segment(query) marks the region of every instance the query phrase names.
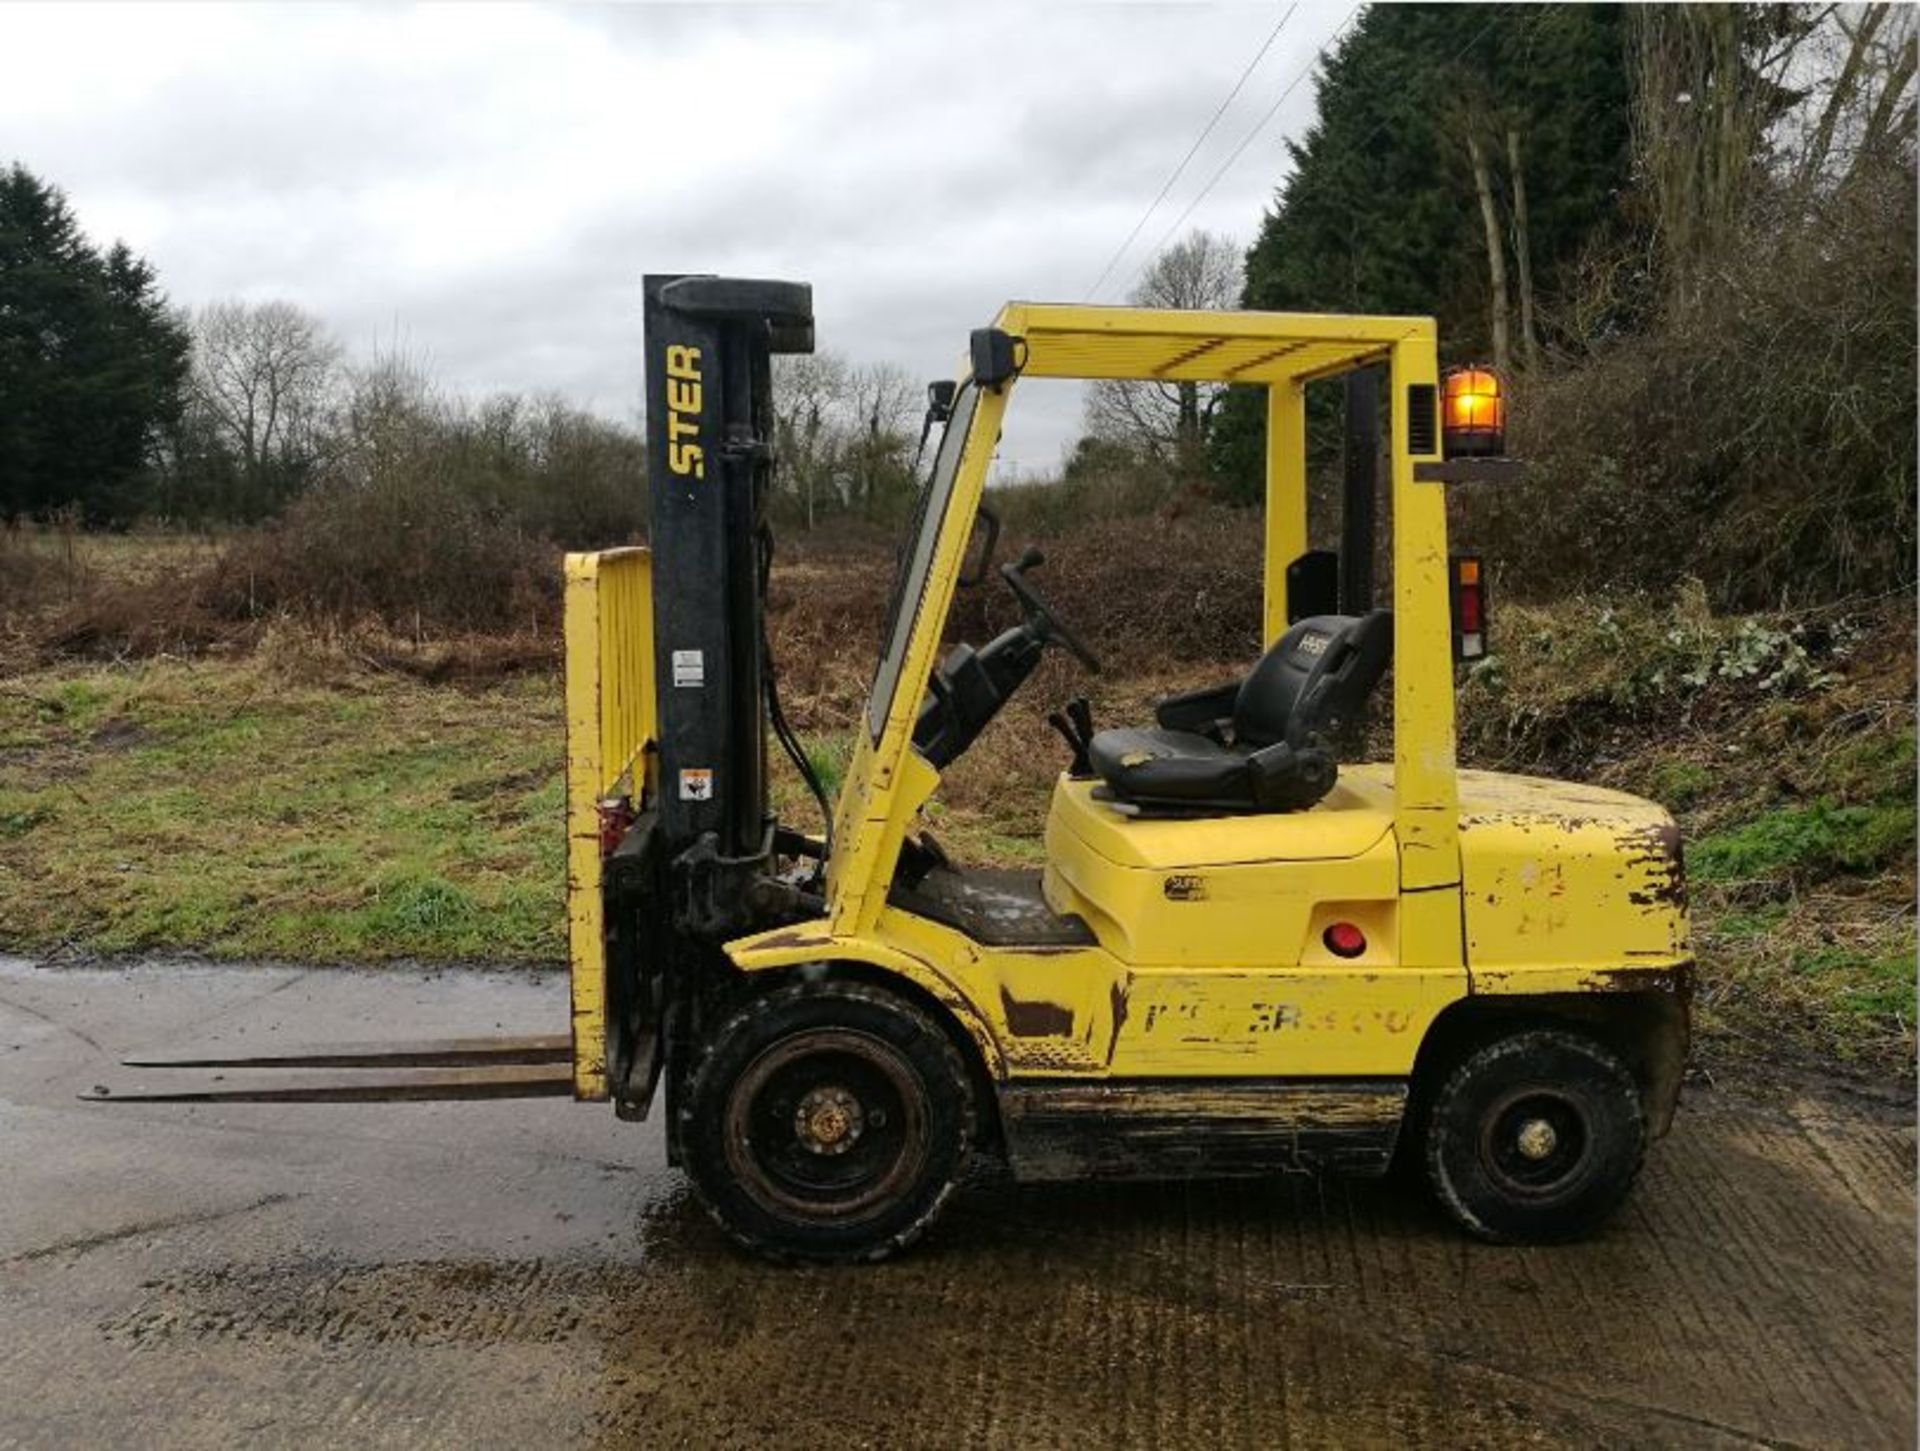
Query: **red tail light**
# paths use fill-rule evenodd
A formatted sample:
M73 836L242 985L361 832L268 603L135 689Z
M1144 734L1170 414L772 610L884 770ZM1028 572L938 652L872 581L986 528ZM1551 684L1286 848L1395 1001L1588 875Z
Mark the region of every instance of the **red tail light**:
M1469 661L1480 659L1488 653L1485 584L1481 560L1478 556L1461 555L1452 558L1450 587L1453 621L1453 647L1456 660Z
M1337 922L1327 928L1323 934L1323 942L1329 952L1338 957L1348 959L1359 957L1366 951L1366 937L1358 926L1349 922Z

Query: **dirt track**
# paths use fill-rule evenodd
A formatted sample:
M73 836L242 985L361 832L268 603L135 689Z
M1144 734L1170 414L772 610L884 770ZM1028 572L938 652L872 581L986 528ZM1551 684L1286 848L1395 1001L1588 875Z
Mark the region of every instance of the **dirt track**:
M557 1028L564 1021L559 980L490 974L208 969L42 970L0 958L0 1446L290 1444L1228 1445L1542 1443L1912 1445L1915 1410L1914 1136L1910 1124L1827 1098L1765 1106L1719 1093L1692 1093L1627 1214L1597 1243L1542 1252L1469 1245L1402 1186L1287 1179L1261 1184L1026 1189L991 1181L970 1189L923 1248L899 1263L857 1272L775 1271L732 1254L664 1165L656 1125L619 1125L605 1109L564 1104L329 1106L85 1106L73 1098L124 1049L186 1041L279 1041Z

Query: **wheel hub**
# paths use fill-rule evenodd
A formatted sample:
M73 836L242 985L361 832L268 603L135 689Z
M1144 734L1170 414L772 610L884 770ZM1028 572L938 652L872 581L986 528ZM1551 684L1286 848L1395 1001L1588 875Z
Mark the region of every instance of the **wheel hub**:
M1559 1137L1553 1125L1544 1118L1531 1118L1521 1123L1516 1136L1516 1146L1520 1154L1528 1160L1537 1162L1547 1159L1557 1146Z
M794 1122L796 1136L800 1144L811 1153L825 1155L844 1154L857 1143L865 1128L865 1115L858 1100L846 1090L835 1085L825 1085L811 1090L804 1095L795 1109Z
M882 1212L925 1167L930 1149L924 1086L910 1061L889 1041L856 1028L826 1025L785 1033L754 1057L727 1091L724 1141L728 1170L736 1184L766 1211L810 1224L847 1226Z
M1540 1203L1577 1187L1591 1160L1588 1118L1579 1098L1546 1085L1522 1084L1496 1099L1485 1111L1480 1138L1480 1158L1502 1193Z

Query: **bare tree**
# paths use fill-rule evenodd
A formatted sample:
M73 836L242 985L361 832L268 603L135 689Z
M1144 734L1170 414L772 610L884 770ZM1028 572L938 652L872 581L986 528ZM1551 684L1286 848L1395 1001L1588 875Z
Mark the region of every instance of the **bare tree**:
M910 481L910 458L920 395L918 386L905 370L888 363L856 365L834 352L783 356L775 359L775 430L776 488L794 498L805 526L811 529L823 511L838 510L873 515Z
M1864 162L1893 158L1910 167L1914 131L1915 15L1909 7L1875 3L1866 5L1784 6L1649 5L1634 8L1632 24L1634 158L1641 192L1649 198L1671 303L1688 308L1704 295L1706 278L1739 250L1757 202L1783 202L1807 215L1851 181Z
M1522 164L1521 129L1517 123L1509 122L1506 133L1511 201L1510 220L1519 287L1521 342L1523 356L1530 367L1539 365L1539 351L1535 312L1535 297L1531 258L1529 213L1524 169Z
M852 438L846 452L845 488L850 506L871 517L884 511L888 496L901 490L910 480L910 451L920 390L911 375L897 365L883 362L864 365L853 370L849 378L848 412Z
M1196 479L1203 474L1206 437L1214 412L1225 392L1223 385L1185 381L1107 381L1094 382L1088 394L1085 412L1086 431L1095 438L1123 444L1184 480ZM1188 310L1230 310L1239 307L1242 289L1242 248L1228 237L1197 228L1153 260L1128 300L1136 306Z
M1862 160L1898 147L1910 161L1916 132L1916 104L1914 87L1917 65L1920 60L1920 20L1911 9L1902 10L1892 36L1880 46L1872 86L1863 89L1870 92L1877 85L1878 93L1866 113L1853 161L1856 169Z
M1477 120L1468 120L1465 139L1483 223L1490 281L1489 300L1492 344L1495 366L1504 372L1511 366L1511 353L1509 335L1509 292L1505 253L1491 179L1491 170Z
M810 531L838 464L839 431L834 419L846 392L847 363L835 353L783 354L774 358L774 381L776 486L801 502L804 525Z
M434 386L425 359L395 345L346 371L340 382L341 399L327 445L329 473L350 485L367 488L403 474L409 460L431 457L452 410L452 404Z
M1851 27L1844 56L1823 104L1811 139L1803 154L1800 171L1803 184L1810 181L1823 169L1832 150L1841 120L1857 92L1876 37L1888 17L1890 6L1883 4L1868 5L1857 24Z
M1912 8L1884 3L1827 7L1810 19L1790 77L1802 99L1780 128L1786 133L1780 148L1802 195L1825 193L1845 184L1862 162L1875 159L1913 139L1917 17Z
M340 351L317 319L286 302L255 304L224 302L205 307L195 319L192 401L237 460L250 487L272 488L270 475L286 473L289 465L310 464L316 457Z
M1733 247L1765 172L1766 140L1791 92L1788 79L1803 55L1810 28L1791 8L1677 4L1634 7L1630 22L1633 92L1631 113L1638 187L1648 200L1671 303L1687 309L1699 301L1705 273Z
M1456 68L1451 97L1442 120L1443 132L1451 139L1450 158L1464 163L1480 217L1486 266L1488 337L1493 365L1503 371L1511 367L1513 299L1507 253L1510 241L1519 263L1527 238L1518 211L1525 204L1519 153L1521 118L1489 92L1485 76ZM1511 235L1502 225L1497 170L1503 137L1508 171ZM1530 257L1521 278L1522 312L1529 307ZM1529 331L1523 318L1523 345Z

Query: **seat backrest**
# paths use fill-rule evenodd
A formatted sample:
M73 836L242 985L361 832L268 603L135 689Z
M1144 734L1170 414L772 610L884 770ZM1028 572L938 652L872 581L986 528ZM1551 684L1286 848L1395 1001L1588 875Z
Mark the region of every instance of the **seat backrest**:
M1240 687L1233 709L1235 741L1260 748L1283 741L1299 747L1310 734L1323 731L1334 721L1353 719L1382 675L1391 656L1392 623L1389 611L1377 610L1363 616L1321 615L1298 620L1260 660Z

